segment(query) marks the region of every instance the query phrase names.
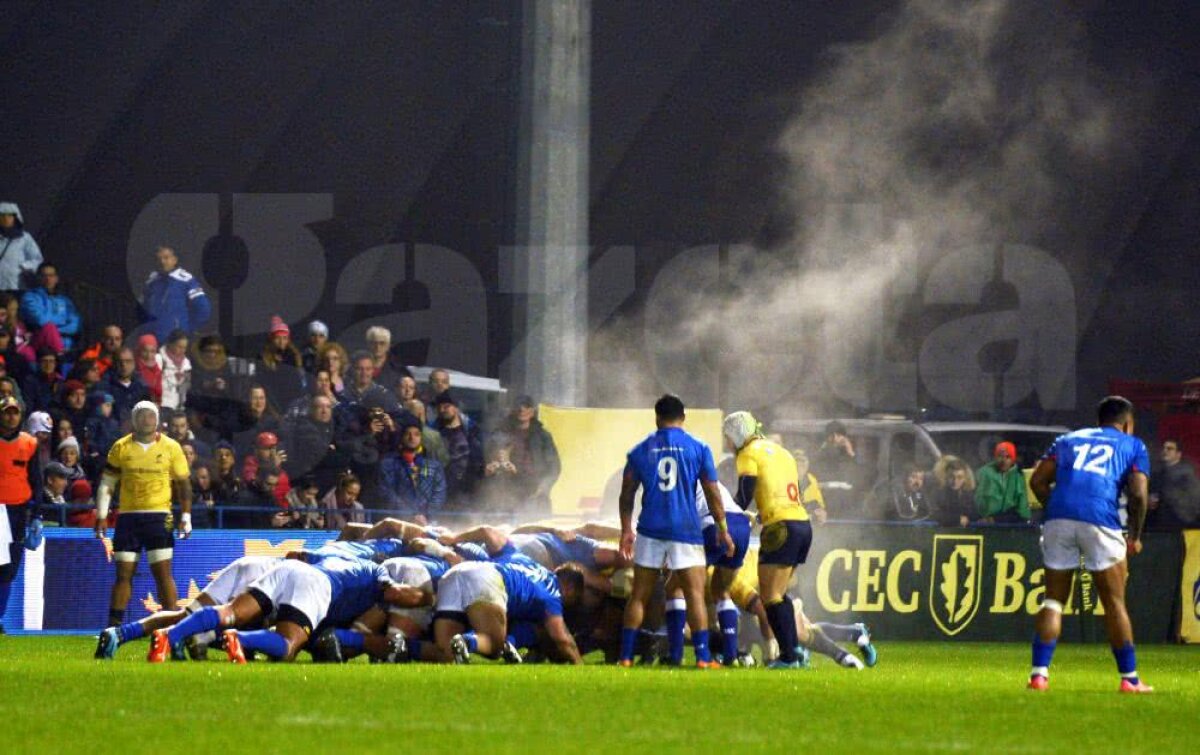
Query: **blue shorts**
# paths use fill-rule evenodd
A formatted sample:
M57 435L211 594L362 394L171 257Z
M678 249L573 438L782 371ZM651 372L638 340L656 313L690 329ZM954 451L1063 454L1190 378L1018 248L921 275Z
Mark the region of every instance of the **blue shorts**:
M113 551L138 554L142 551L158 551L172 549L174 544L173 517L168 511L118 514L112 541Z
M707 565L725 567L731 569L738 569L743 565L749 546L751 527L747 516L740 514L730 514L726 519L730 536L734 540L735 551L733 556L726 556L723 546L719 544L717 539L718 529L715 524L706 527L703 532Z
M811 545L812 537L812 530L810 521L785 520L772 523L764 527L760 535L760 564L766 564L784 566L796 566L805 562Z

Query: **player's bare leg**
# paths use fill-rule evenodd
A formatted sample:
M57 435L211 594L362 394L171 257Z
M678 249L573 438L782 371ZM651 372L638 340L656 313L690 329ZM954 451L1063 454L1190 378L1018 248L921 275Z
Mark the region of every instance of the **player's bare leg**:
M736 569L719 566L714 569L711 577L708 581L708 592L709 598L714 607L714 612L721 639L720 646L723 663L728 666L733 665L738 659L738 624L740 616L738 609L731 598L730 589L738 573Z
M1133 632L1125 601L1125 587L1128 574L1127 561L1123 560L1108 569L1092 573L1105 611L1105 623L1109 641L1122 680L1120 688L1122 692L1152 692L1153 688L1141 682L1137 672Z
M242 593L234 598L229 604L204 608L192 613L169 629L160 629L153 632L151 647L148 657L149 662L163 662L169 654L177 655L177 651L189 637L203 633L232 629L238 627L257 626L263 619L263 610L257 599L250 593Z
M658 570L635 565L631 592L624 611L622 633L622 646L618 664L625 666L631 665L638 632L645 618L646 605L654 591L658 577Z
M798 641L804 647L827 656L843 667L861 670L864 666L861 660L856 656L838 645L817 625L811 621L803 611L802 602L798 599L792 599L794 610Z
M155 581L160 605L167 610L175 610L177 606L177 590L172 571L172 559L168 557L154 561L150 561L150 570ZM148 559L153 558L153 553L147 553Z
M132 593L132 580L136 572L137 562L137 554L120 554L114 554L115 564L115 577L110 596L109 626L117 626L123 623L123 617ZM127 559L129 555L133 556L132 560Z
M707 668L712 664L709 641L708 619L706 599L707 568L703 565L676 571L686 602L687 618L690 629L698 667Z
M478 603L467 608L467 616L472 630L462 635L468 644L468 651L490 658L497 658L507 641L507 617L504 608L490 603Z
M779 655L779 646L772 629L761 597L756 592L749 600L747 610L755 616L764 642L763 649L763 662L768 664L778 659Z
M1061 630L1061 620L1063 608L1069 597L1074 577L1074 571L1045 569L1046 594L1043 605L1035 620L1035 634L1032 650L1032 665L1028 689L1043 690L1048 686L1049 667Z
M250 631L242 631L231 629L225 632L226 651L231 662L242 664L246 662L246 651L261 652L276 661L293 661L296 655L308 642L310 631L307 627L293 621L284 620L276 623L273 629L262 629Z
M434 634L435 646L438 650L436 662L445 663L455 662L455 654L452 646L454 638L467 630L467 625L455 619L442 617L434 620Z

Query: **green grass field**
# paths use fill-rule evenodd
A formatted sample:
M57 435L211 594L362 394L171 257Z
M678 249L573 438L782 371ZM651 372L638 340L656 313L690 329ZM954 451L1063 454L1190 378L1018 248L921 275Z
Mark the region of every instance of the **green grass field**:
M1024 645L882 643L878 667L855 673L818 658L812 670L781 672L752 669L701 671L690 669L534 666L511 667L484 662L465 667L368 665L363 659L341 667L305 663L234 666L216 660L150 666L144 662L145 642L124 646L115 662L93 661L90 638L0 637L0 714L5 752L281 752L380 750L431 751L695 751L827 751L1194 752L1200 731L1200 648L1139 647L1139 670L1159 692L1143 696L1119 696L1114 666L1106 646L1060 646L1047 694L1023 690L1029 650Z

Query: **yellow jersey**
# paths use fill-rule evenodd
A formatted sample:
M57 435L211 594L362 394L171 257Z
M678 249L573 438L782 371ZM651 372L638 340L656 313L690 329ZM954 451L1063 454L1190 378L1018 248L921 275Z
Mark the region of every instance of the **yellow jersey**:
M752 599L758 595L758 547L751 547L747 551L743 565L739 570L729 588L731 600L743 611L749 612ZM713 570L710 566L709 575L710 581Z
M736 459L738 477L748 476L756 478L754 500L763 528L778 521L793 520L809 520L809 515L801 503L798 468L794 457L783 446L759 436L753 439L738 452Z
M125 512L138 511L170 511L172 500L171 481L188 479L190 474L188 464L181 447L177 441L159 433L154 441L146 447L136 441L131 433L114 442L107 457L104 474L120 478L119 497L121 510Z

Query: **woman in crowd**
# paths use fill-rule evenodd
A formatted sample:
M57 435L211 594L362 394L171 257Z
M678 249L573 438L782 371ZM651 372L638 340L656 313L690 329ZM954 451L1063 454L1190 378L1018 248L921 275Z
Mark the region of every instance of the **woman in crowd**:
M345 349L336 342L330 341L323 345L318 354L318 367L329 372L334 395L340 396L345 388L345 377L349 368L349 358Z
M158 344L156 336L150 332L138 337L135 353L136 367L138 374L146 385L150 393L150 400L157 404L161 404L162 392L163 368L159 361Z
M337 484L324 497L320 502L325 511L325 521L328 529L341 530L348 522L363 523L367 521L363 505L358 500L362 487L361 482L354 474L347 472L339 476Z
M163 408L180 409L185 405L192 378L192 364L187 355L189 339L186 331L175 329L169 334L166 342L155 358L161 372L161 399L160 403Z
M272 408L278 413L283 411L304 392L305 384L302 356L291 340L289 327L280 317L276 316L271 318L271 324L268 338L255 368L255 380L265 388Z
M950 527L965 527L978 518L974 494L976 485L973 471L965 461L952 455L941 456L934 467L933 472L936 484L933 494L934 513L939 525Z

